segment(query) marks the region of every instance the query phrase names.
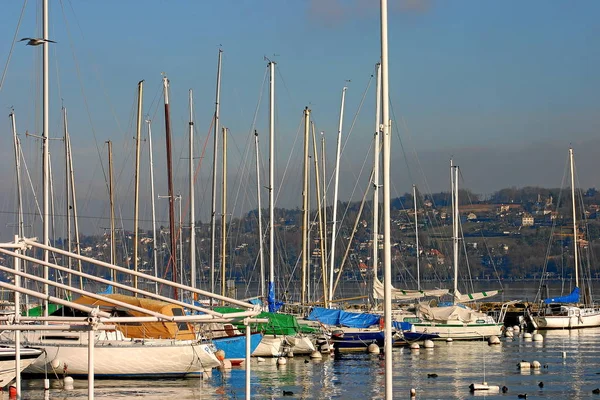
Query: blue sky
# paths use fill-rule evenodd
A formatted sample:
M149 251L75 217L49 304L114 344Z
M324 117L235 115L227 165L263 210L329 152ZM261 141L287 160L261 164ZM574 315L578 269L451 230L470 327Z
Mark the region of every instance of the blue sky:
M265 55L278 63L277 86L278 165L298 162L302 146L293 147L305 105L310 105L318 131L326 131L329 161L333 160L341 87L348 85L344 137L351 136L344 151L341 172L356 177L370 145L373 127L374 81L370 86L360 113L358 108L379 56L379 2L375 0L319 0L85 1L51 0L51 38L59 42L51 49L51 136L61 136L60 111L61 100L67 106L81 196L90 204L105 195L99 159L106 163L105 140L113 139L122 192L130 194L136 87L138 80L145 79L144 109L152 118L157 164L164 165L164 132L160 94L161 72L166 72L171 82L172 123L181 192L185 190L184 144L187 124L187 90L194 89L198 148L204 144L213 112L217 53L220 45L223 51L222 123L231 129L231 169L239 177L266 68ZM574 143L582 186L597 186L593 172L599 127L600 55L598 48L600 3L596 1L475 1L389 0L390 94L400 138L409 157L404 161L397 135L394 139L395 181L399 194L409 190L413 179L421 186L423 175L433 191L447 188L447 162L453 155L462 166L466 185L484 194L508 185L560 186L568 143ZM20 131L39 132L40 123L38 86L39 50L16 44L0 96L0 109L15 108ZM0 57L4 68L23 2L5 2L0 19ZM39 36L37 2L29 0L18 37ZM11 141L4 139L1 150L3 187L13 194ZM257 123L266 156L268 99L265 85ZM297 205L297 173L288 173L292 188L281 205ZM23 138L33 172L35 176L35 141ZM342 198L350 197L355 179L342 179ZM0 127L3 138L11 137L8 119ZM159 191L164 191L164 171L157 171ZM206 179L210 172L208 159L200 174ZM2 201L7 209L13 195ZM60 161L59 143L53 145ZM354 117L357 121L351 133L349 129ZM417 171L416 153L422 170Z

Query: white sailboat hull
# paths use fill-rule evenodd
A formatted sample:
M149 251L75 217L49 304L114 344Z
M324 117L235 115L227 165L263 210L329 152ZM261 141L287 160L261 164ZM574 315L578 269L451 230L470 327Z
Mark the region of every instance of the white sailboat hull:
M502 333L502 328L503 324L499 323L488 323L484 324L474 323L436 323L425 322L421 323L413 323L416 332L431 333L437 333L439 337L432 340L445 340L449 339L458 340L482 340L491 336L500 336Z
M115 377L120 378L177 377L198 375L221 364L214 354L215 350L213 345L191 340L154 339L148 340L123 338L115 340L98 337L105 334L100 331L94 344L94 372L96 377L101 378ZM28 331L22 333L26 344L44 350L46 354L36 360L22 372L36 374L53 373L52 363L57 366L54 372L67 374L74 377L82 377L88 375L88 354L87 333L60 331ZM8 333L3 333L4 338Z
M285 343L289 344L291 350L295 355L310 354L316 350L315 346L311 340L308 336L285 336Z
M574 329L594 327L600 326L600 309L596 308L582 308L574 306L569 307L563 307L564 310L563 315L548 315L530 316L536 329Z
M15 362L16 354L14 347L0 347L0 387L3 387L10 383L16 376ZM21 348L20 355L20 367L22 371L37 359L42 354L41 350L29 348Z
M255 350L251 355L255 357L279 357L282 353L283 336L269 335L265 335L262 339L258 346Z

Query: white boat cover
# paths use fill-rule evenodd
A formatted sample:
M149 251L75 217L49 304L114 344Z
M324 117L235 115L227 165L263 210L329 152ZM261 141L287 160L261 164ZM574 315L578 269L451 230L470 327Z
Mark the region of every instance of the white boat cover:
M490 291L486 291L478 292L474 293L462 294L457 290L455 294L455 302L459 303L463 303L473 301L479 300L490 297L494 296L502 292L498 290Z
M392 300L410 300L417 299L428 296L436 297L440 297L450 292L448 289L420 290L407 290L397 289L392 287ZM376 278L374 278L373 293L375 299L384 299L384 284Z
M420 303L417 308L417 312L416 313L418 317L424 320L433 321L443 323L450 321L459 321L465 323L470 323L475 322L478 320L484 319L488 316L484 313L479 312L463 306L458 305L439 307L433 307L427 304Z

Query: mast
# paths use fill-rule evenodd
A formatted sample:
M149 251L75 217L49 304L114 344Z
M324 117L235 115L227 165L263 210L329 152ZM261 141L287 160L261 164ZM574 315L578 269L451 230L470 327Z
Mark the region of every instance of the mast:
M324 247L324 257L326 263L328 257L327 250L328 252L327 239L327 186L326 163L325 140L324 132L321 130L321 151L322 173L322 183L323 193L322 197L323 213L323 227L324 233L323 237ZM326 271L326 265L323 270L323 277L327 276ZM326 279L324 277L324 285L326 286ZM325 290L322 295L325 297Z
M110 263L115 266L116 262L116 248L115 225L115 217L114 198L113 175L112 145L112 141L107 141L108 153L109 178L109 182L110 222L110 239L111 243L110 252ZM115 271L111 269L110 272L112 281L116 281L116 275Z
M373 252L372 256L373 260L373 272L374 280L378 279L378 273L377 275L379 259L378 256L379 244L378 240L379 232L379 186L380 146L381 112L381 72L380 63L376 63L376 108L375 112L376 116L374 139L373 187Z
M341 151L341 139L343 119L345 98L347 87L343 87L342 93L340 113L337 137L336 165L335 170L334 193L332 224L332 236L330 256L329 287L329 295L324 297L324 299L329 299L325 301L325 307L328 307L328 303L331 303L333 294L333 282L335 262L335 246L336 238L337 216L338 191L339 185L339 171Z
M459 175L459 170L458 166L452 166L453 180L453 265L454 271L453 284L454 296L456 296L458 292L458 271L459 237L459 203L458 205L459 197L458 195L459 189L458 179Z
M417 280L417 290L421 290L420 283L420 265L419 242L418 219L417 195L416 186L413 183L413 197L415 217L415 233L416 245L415 243L416 249L416 258Z
M275 304L274 259L274 158L275 156L274 151L275 147L274 142L275 129L274 124L274 112L275 90L275 63L271 61L269 62L270 74L270 100L269 123L269 274L268 297L268 304L269 312L275 312Z
M391 400L393 397L392 364L392 330L391 281L392 277L391 270L391 227L390 223L391 219L390 182L390 128L391 122L389 118L388 46L387 11L387 0L380 0L381 14L381 64L382 86L383 149L383 210L384 232L384 256L383 260L384 278L384 313L385 343L384 349L385 355L385 400Z
M326 276L326 271L327 271L325 250L326 246L325 241L326 234L324 232L324 219L321 211L326 207L322 207L321 198L321 191L319 175L319 168L317 146L314 123L311 121L312 127L313 150L314 154L315 176L316 193L318 214L319 226L319 236L321 259L321 264L322 276ZM322 279L323 283L323 293L326 293L326 281Z
M254 132L255 141L256 159L257 192L258 212L259 243L259 249L260 271L260 291L261 299L264 299L265 295L265 273L264 262L263 239L262 215L261 202L260 168L259 151L259 143L258 134L256 130Z
M143 84L144 80L138 82L137 120L136 131L136 152L135 177L134 222L133 249L134 251L133 257L134 261L134 271L138 273L138 258L139 236L139 179L141 141L142 119ZM138 287L138 277L134 273L133 280L133 287L137 289Z
M189 188L190 205L189 212L190 236L189 250L190 252L190 271L191 287L196 288L196 265L195 248L196 250L195 241L196 237L195 226L195 208L194 185L194 166L193 137L194 133L193 110L193 93L191 88L189 91L189 110L190 114L189 119Z
M219 48L218 59L217 77L216 90L213 137L213 161L212 184L211 222L211 271L211 292L215 294L215 266L216 222L216 198L217 188L218 144L219 124L220 102L221 69L222 57L222 50ZM211 297L211 306L213 301Z
M158 250L157 246L156 225L155 197L154 179L153 162L152 140L151 125L151 120L147 120L148 128L149 154L150 179L151 183L151 196L152 218L153 251L154 267L154 271L155 277L158 277ZM155 293L158 294L159 290L158 282L155 282Z
M175 225L174 205L175 195L173 187L172 164L171 139L170 122L169 93L168 88L169 82L166 76L163 76L164 98L165 121L166 135L167 169L168 181L169 216L169 222L171 245L171 249L170 264L172 268L172 281L177 283L177 249ZM177 287L173 287L173 294L175 299L179 299Z
M578 237L576 208L575 187L574 160L573 148L571 146L569 149L570 170L571 180L571 190L572 200L573 234L574 252L575 282L575 286L579 288L579 265L578 242Z
M67 119L66 108L62 107L63 115L64 139L65 165L65 184L66 198L65 202L66 216L66 226L67 230L66 234L67 248L66 250L70 253L72 252L71 239L72 235L71 230L71 214L70 191L70 179L69 156L67 134ZM65 257L66 265L67 268L71 269L72 261L71 257ZM68 279L68 285L72 287L72 274L69 274Z
M46 247L50 245L49 234L49 203L50 199L49 194L49 102L49 43L47 42L49 29L48 18L48 0L42 0L42 39L46 39L42 45L43 51L43 129L42 133L43 149L42 163L43 187L43 243ZM44 317L48 317L48 303L49 287L48 283L44 283L44 291L45 297L43 301ZM49 263L49 250L43 250L43 262ZM44 279L49 280L49 270L46 264L44 267ZM45 320L44 324L49 323Z
M227 129L223 126L222 131L223 148L222 151L223 155L222 166L222 203L221 226L221 292L222 296L226 296L226 246L227 224Z
M305 107L304 112L304 143L303 188L302 192L303 202L302 236L302 264L301 287L301 304L305 304L306 302L307 271L309 262L308 247L309 249L308 238L308 233L309 215L308 206L309 202L308 193L309 169L309 158L310 122L310 114L311 110Z
M24 230L24 221L22 196L21 181L21 165L20 161L21 157L20 141L17 135L16 118L13 110L12 109L10 115L13 137L13 142L15 154L15 171L17 190L17 213L18 237L23 238L25 233ZM25 297L25 305L26 315L29 316L29 303L28 294ZM27 272L25 260L20 260L23 272ZM15 291L15 299L19 301L19 296ZM27 286L25 279L23 279L23 287ZM17 306L17 301L15 301L15 309L20 309ZM24 249L22 253L26 253ZM18 278L15 275L15 280ZM18 266L14 266L18 269Z
M68 153L70 174L71 192L72 197L71 202L73 209L73 214L75 234L75 249L78 256L82 255L81 254L80 249L80 240L78 219L77 202L74 174L74 169L72 155L72 150L70 141L70 137L67 127L66 132L66 138L68 145ZM82 262L79 257L77 262L78 266L78 271L82 273ZM79 279L80 289L83 289L83 278L80 274ZM66 109L65 111L65 117L66 115ZM66 119L65 121L65 127L66 125Z

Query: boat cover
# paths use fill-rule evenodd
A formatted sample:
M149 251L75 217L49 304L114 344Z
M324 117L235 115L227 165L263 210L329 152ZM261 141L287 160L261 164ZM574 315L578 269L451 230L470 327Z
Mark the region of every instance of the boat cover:
M545 299L544 302L545 304L556 303L577 303L579 302L580 294L580 289L576 286L569 295L558 297Z
M476 311L461 305L457 305L442 307L433 307L426 304L420 303L417 308L417 316L425 320L438 322L457 321L468 323L475 322L479 319L485 318L486 314Z
M443 296L450 291L446 289L420 290L409 290L397 289L392 287L392 300L412 300L428 296L439 297ZM375 299L384 299L384 284L375 277L373 287L373 294Z
M330 309L319 307L314 307L307 319L309 320L316 321L329 325L336 325L354 328L366 328L378 324L381 317L380 315L365 313L358 313L348 312L341 310Z
M457 290L454 297L456 302L461 303L479 300L490 297L494 296L502 292L501 290L487 291L472 293L462 294Z
M312 333L318 331L315 329L304 325L298 324L296 317L294 315L279 313L262 312L254 318L265 318L269 319L269 323L251 323L251 331L259 331L267 335L294 335L298 333ZM243 310L231 307L215 307L215 311L225 314L229 313L242 312ZM243 323L233 323L237 328L243 331L244 327Z

